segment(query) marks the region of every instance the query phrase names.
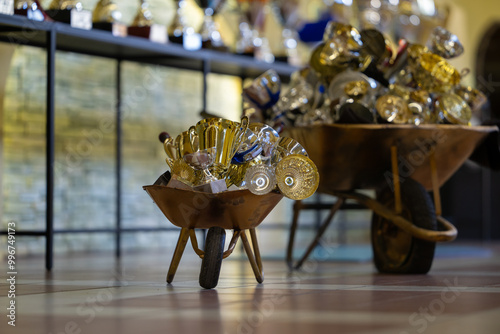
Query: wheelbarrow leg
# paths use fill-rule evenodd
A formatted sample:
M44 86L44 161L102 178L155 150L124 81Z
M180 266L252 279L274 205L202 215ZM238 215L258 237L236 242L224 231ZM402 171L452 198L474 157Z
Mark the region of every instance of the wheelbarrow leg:
M184 251L186 244L189 239L189 229L187 228L182 228L179 237L174 253L169 269L166 279L167 283L171 283L173 280L177 269Z
M241 231L241 236L240 236L243 243L244 248L251 265L252 268L256 279L258 283L262 283L263 281L263 273L260 269L257 263L256 258L256 257L252 251L251 247L246 234L244 230ZM258 254L258 261L261 262L260 254ZM255 241L256 243L256 238Z
M315 249L324 233L331 222L336 212L340 209L346 199L339 197L335 204L331 208L329 214L323 223L318 230L315 238L303 256L294 267L295 269L299 269L307 259L314 249Z
M255 228L251 228L253 229L250 229L250 234L252 242L252 246L254 251L256 262L260 272L263 273L263 268L262 263L259 246L258 244L256 232Z

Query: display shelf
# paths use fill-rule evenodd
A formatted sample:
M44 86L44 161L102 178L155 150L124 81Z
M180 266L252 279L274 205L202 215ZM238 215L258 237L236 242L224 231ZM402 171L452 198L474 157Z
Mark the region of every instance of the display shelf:
M36 22L21 16L0 14L0 42L40 47L46 49L47 63L46 126L46 226L44 231L16 231L16 235L41 236L46 238L45 266L48 271L53 268L53 246L54 234L65 233L114 233L116 256L121 255L121 233L126 232L171 231L165 228L122 228L121 223L121 155L122 149L121 110L121 65L122 61L128 61L172 67L203 72L203 88L202 92L203 110L206 110L207 75L211 73L235 76L242 78L255 77L272 68L277 71L283 81L287 82L290 76L297 68L284 63L275 62L271 64L257 61L253 58L210 50L187 51L182 46L170 43L160 44L135 36L121 37L113 36L110 32L95 30L85 30L74 28L67 24L56 22ZM54 230L54 199L55 111L54 97L55 89L55 55L58 50L94 56L105 57L117 60L116 83L116 169L115 173L116 185L115 193L116 199L116 223L113 229ZM7 231L0 231L0 235L5 235Z
M67 24L56 22L36 22L21 16L0 15L0 41L21 44L43 47L47 47L47 31L55 30L56 36L56 49L58 50L122 60L161 65L198 71L203 71L203 62L210 62L210 73L222 74L241 77L254 77L271 68L281 75L285 81L297 68L284 63L277 62L273 63L267 63L255 60L254 58L211 50L202 49L194 51L185 50L181 45L171 43L163 44L155 43L143 38L133 36L121 37L113 36L110 32L97 30L85 30L74 28Z

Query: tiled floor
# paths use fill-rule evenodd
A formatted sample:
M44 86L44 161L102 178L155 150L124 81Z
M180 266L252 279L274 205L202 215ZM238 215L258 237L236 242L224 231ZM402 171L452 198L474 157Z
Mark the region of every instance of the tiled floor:
M486 252L476 252L471 256L463 253L436 258L429 275L385 275L376 273L371 262L360 263L322 262L310 261L301 272L288 273L284 261L264 261L265 281L262 285L256 284L249 263L230 258L224 260L218 288L211 290L202 290L198 284L200 262L188 247L172 285L166 285L165 278L171 254L125 254L121 262L116 262L111 254L56 257L53 273L45 273L42 258L19 259L16 290L16 327L8 326L6 314L8 287L5 283L6 263L0 263L2 282L0 290L0 333L50 333L54 334L103 333L109 334L166 333L219 333L224 334L273 333L367 333L371 334L448 333L481 333L500 334L500 244L487 246Z

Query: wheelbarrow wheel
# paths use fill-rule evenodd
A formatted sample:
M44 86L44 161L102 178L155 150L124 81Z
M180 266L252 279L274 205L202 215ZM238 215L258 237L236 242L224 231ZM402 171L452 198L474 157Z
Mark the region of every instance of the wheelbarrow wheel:
M378 271L382 273L413 274L425 274L430 270L434 256L435 246L435 242L431 242L416 238L399 228L389 220L378 215L374 212L373 214L371 228L371 238L375 265ZM437 225L436 216L433 204L429 195L423 186L413 179L407 178L401 184L401 193L402 211L401 215L418 227L430 230L437 230ZM377 200L389 208L394 208L394 193L388 188L386 188L377 194Z
M206 238L205 249L200 272L199 281L200 286L206 289L211 289L217 286L223 257L225 238L225 230L220 227L211 227L208 231Z

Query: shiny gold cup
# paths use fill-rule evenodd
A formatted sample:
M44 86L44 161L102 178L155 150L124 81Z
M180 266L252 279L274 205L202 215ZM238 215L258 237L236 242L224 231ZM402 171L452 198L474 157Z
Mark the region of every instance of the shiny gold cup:
M214 163L211 168L211 172L218 178L221 178L227 170L235 153L237 152L244 139L244 135L248 129L249 121L246 116L241 119L241 123L231 121L226 119L214 118L204 119L200 121L188 131L192 150L204 150L210 148L215 148L215 156Z
M447 92L453 87L460 83L461 77L458 71L443 58L435 54L429 53L424 53L418 57L417 63L413 69L413 76L415 80L422 89L437 92Z

